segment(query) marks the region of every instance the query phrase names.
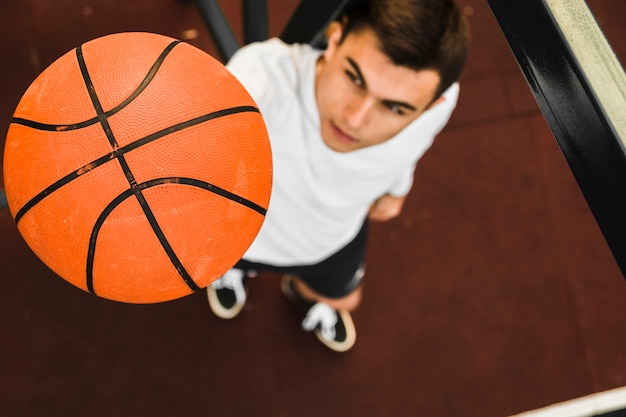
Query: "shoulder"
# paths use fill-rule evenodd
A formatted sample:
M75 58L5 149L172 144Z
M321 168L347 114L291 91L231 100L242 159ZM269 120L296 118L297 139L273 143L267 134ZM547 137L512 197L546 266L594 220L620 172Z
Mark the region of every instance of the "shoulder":
M236 52L226 66L244 86L258 102L273 99L278 94L282 96L294 93L298 90L303 77L307 70L314 62L319 53L309 45L297 44L287 44L277 38L273 38L266 41L248 44Z
M285 55L291 46L276 38L272 38L265 41L259 42L254 42L243 46L238 50L235 53L227 65L230 65L237 60L254 57L258 58L263 56L267 57Z
M237 72L247 69L250 71L265 71L269 70L278 72L286 75L298 72L300 66L305 64L307 58L316 53L312 46L301 44L287 44L277 38L273 38L266 41L253 43L244 46L236 52L226 66L232 71Z
M288 44L278 38L271 38L261 42L253 42L242 47L236 52L231 60L238 58L240 56L252 56L272 58L289 57L295 60L310 53L314 53L314 48L306 44Z

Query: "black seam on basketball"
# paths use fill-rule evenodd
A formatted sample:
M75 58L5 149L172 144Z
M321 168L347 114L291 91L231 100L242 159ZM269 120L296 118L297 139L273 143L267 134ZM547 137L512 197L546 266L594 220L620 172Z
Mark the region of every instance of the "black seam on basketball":
M69 125L63 124L48 124L35 121L18 117L14 117L11 122L15 124L19 124L39 130L46 131L55 131L62 132L71 130L75 130L87 127L95 124L99 121L96 117L85 121Z
M246 112L252 112L259 113L258 108L250 106L239 106L214 112L174 125L156 132L109 153L87 164L73 172L58 180L30 199L15 215L15 222L19 223L20 219L32 208L46 197L73 180L114 159L120 154L124 154L170 134L211 120L230 115Z
M120 111L129 104L147 87L154 77L167 56L176 45L180 44L180 41L173 41L164 50L157 59L146 75L137 89L133 93L114 108L104 113L105 117L109 117ZM12 118L12 123L19 124L36 129L46 131L64 131L75 130L90 126L99 122L99 118L97 117L81 122L73 124L49 124L35 121L18 117ZM81 49L80 53L82 57L82 48L78 47Z
M116 113L125 107L137 97L149 84L157 73L165 59L176 45L180 44L180 41L172 41L164 50L157 59L138 88L126 99L119 104L107 113L107 117L108 117Z
M155 185L159 184L170 183L189 185L201 188L226 198L236 203L240 204L249 208L264 216L266 215L267 210L259 205L236 194L230 192L213 184L192 178L182 177L170 177L166 178L162 178L149 181L146 183L151 183L155 182Z
M108 118L132 102L146 87L154 77L165 58L178 42L171 42L161 54L140 85L128 98L108 112L104 111L98 97L86 65L82 51L82 45L76 48L76 56L83 80L96 114L95 118L72 125L54 125L31 121L21 118L15 118L13 122L37 129L59 131L73 130L99 123L103 130L112 149L111 153L107 154L67 175L42 191L23 206L16 215L16 223L33 207L47 196L76 178L113 159L117 160L129 184L130 188L111 202L100 215L94 226L88 247L86 279L88 290L94 294L93 281L93 266L97 236L101 227L112 210L127 198L134 195L159 241L181 277L191 290L196 291L200 289L189 275L171 247L142 192L147 186L138 186L134 176L124 157L125 153L174 132L220 117L235 113L246 112L259 112L258 108L251 106L243 106L218 111L183 122L147 136L124 147L120 148L118 143L108 122ZM266 210L255 203L208 183L193 179L169 178L170 182L185 183L201 187L252 209L265 216ZM142 184L151 184L162 180L153 180Z
M186 177L164 177L137 184L137 189L144 190L155 186L167 184L182 184L197 187L208 191L244 205L251 208L263 216L267 213L265 209L248 200L244 199L221 188L209 183ZM86 285L90 293L95 294L93 279L93 267L95 259L95 248L99 232L106 219L116 207L128 198L134 195L134 190L130 189L125 191L114 199L103 211L95 223L90 238L86 268ZM187 272L181 262L176 255L160 227L155 232L167 254L181 276L192 291L197 291L200 289ZM153 222L149 222L153 227Z
M149 205L142 193L141 188L137 187L137 182L131 170L122 153L117 152L119 145L109 125L107 116L104 111L98 97L86 66L82 52L82 45L76 49L79 66L89 95L97 115L98 119L109 142L116 155L116 159L120 165L123 172L129 184L131 193L135 196L142 209L144 214L156 236L180 275L188 286L195 292L200 289L193 281L174 252L172 248L164 234ZM156 71L151 76L153 77Z
M179 274L187 285L193 291L197 291L201 288L195 284L195 283L184 267L172 248L155 218L145 199L140 192L141 198L137 197L137 191L147 188L144 183L125 191L113 200L102 212L95 223L90 238L88 249L86 268L86 285L89 292L95 295L93 271L93 267L95 259L95 250L99 232L106 219L116 207L128 198L135 195L138 199L143 212L156 235L161 245Z

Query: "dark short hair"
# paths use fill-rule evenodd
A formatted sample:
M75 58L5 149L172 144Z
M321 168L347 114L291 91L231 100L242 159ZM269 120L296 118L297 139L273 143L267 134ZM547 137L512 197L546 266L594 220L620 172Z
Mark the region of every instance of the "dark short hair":
M363 0L351 2L342 13L341 20L344 26L342 42L349 33L365 29L372 29L380 43L379 47L384 54L388 56L395 65L404 66L417 71L429 69L437 71L440 76L440 82L435 94L435 100L453 83L460 77L467 57L469 38L468 26L465 17L453 0Z

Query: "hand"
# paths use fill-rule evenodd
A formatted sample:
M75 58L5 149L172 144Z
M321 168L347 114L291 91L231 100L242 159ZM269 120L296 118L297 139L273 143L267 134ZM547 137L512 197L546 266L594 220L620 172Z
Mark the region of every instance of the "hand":
M368 218L375 221L386 221L396 217L400 214L401 211L406 198L406 196L398 197L386 194L376 200L370 208Z

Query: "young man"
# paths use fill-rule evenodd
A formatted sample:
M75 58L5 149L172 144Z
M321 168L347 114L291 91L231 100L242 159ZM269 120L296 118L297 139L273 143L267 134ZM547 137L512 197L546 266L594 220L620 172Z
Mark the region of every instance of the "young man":
M287 297L301 306L306 313L302 328L314 331L318 339L333 350L345 351L354 345L356 332L349 312L360 303L368 220L384 221L398 216L411 186L415 165L447 122L456 104L459 88L457 82L466 58L468 38L464 17L452 0L369 0L347 11L328 28L328 47L320 52L307 45L287 45L276 39L245 46L233 57L228 66L255 99L266 121L273 153L274 181L271 199L266 218L258 236L240 262L207 289L211 309L221 318L232 318L240 312L245 302L248 277L265 270L283 272L281 287Z

